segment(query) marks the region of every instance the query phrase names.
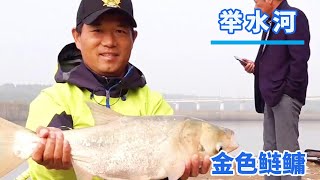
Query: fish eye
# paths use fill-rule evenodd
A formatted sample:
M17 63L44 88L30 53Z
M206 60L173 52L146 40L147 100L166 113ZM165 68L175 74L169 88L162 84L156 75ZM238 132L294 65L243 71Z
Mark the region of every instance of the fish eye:
M221 143L217 143L219 144L216 144L215 152L219 152L223 150L223 145L222 147Z

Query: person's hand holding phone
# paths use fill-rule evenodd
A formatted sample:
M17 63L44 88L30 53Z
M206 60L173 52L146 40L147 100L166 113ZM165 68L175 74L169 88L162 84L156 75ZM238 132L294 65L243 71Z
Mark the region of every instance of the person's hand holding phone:
M255 65L253 61L243 58L240 58L236 56L234 56L236 59L237 60L241 63L242 66L244 66L245 71L249 73L254 73L254 71Z
M234 56L235 59L239 61L242 66L246 66L247 64L248 63L241 58L237 56Z

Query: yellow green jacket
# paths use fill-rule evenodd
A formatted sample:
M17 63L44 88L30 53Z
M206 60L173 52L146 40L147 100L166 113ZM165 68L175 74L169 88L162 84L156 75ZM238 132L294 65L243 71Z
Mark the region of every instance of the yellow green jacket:
M86 106L86 101L94 102L111 109L124 115L144 116L145 115L169 115L173 114L173 110L158 92L152 91L146 84L144 76L140 70L131 64L128 64L127 72L123 78L110 78L98 76L88 69L81 59L81 54L75 47L73 43L65 47L60 53L58 58L59 66L58 70L55 76L56 84L46 89L42 90L40 94L34 99L30 105L29 113L26 126L30 130L35 131L40 126L56 127L65 130L70 128L75 129L93 126L95 123L91 113ZM61 179L76 180L75 174L73 170L49 170L30 159L29 162L29 174L33 180L59 180Z

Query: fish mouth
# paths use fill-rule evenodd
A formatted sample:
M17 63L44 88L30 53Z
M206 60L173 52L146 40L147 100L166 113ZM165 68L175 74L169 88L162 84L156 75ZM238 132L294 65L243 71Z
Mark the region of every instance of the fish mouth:
M229 152L231 152L237 150L239 148L239 144L237 144L233 145L231 148L230 146Z
M239 145L237 141L236 140L235 135L234 137L234 132L232 132L232 134L230 138L230 143L226 149L227 152L230 152L234 151L239 148Z
M226 151L228 153L232 152L238 149L239 147L239 145L238 144L234 144L236 145L229 146L225 148L222 148L222 150Z

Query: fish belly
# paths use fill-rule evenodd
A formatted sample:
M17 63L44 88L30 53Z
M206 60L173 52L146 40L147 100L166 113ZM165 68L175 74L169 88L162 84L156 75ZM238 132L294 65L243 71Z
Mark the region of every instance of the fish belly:
M73 161L84 170L93 175L103 178L145 179L159 179L167 177L168 166L173 165L180 158L178 145L176 139L179 133L179 123L171 123L167 121L147 121L123 120L118 122L110 123L106 125L80 130L76 134L76 131L73 132L73 136L68 137L72 150Z

